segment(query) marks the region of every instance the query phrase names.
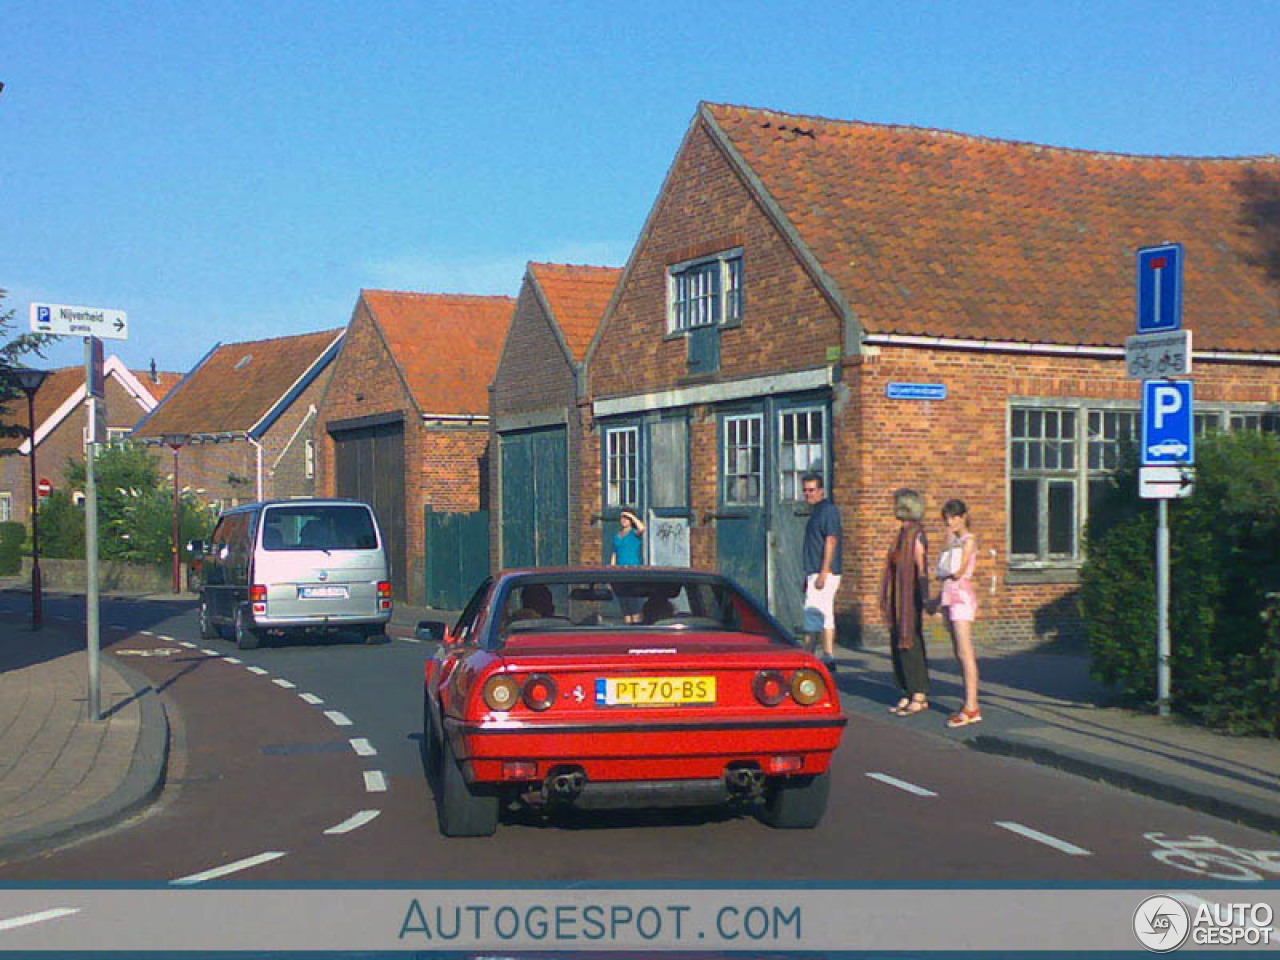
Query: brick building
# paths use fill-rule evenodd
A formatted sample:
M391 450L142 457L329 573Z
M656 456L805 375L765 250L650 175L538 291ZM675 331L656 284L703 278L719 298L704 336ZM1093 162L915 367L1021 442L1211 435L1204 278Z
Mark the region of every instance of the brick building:
M327 384L342 341L342 330L330 330L272 339L216 345L133 431L133 438L162 448L168 437L183 437L178 453L179 484L198 490L204 500L226 507L257 500L311 495L315 488L315 452L313 432L317 405Z
M456 566L461 561L482 578L487 567L488 453L489 425L487 387L493 376L514 305L512 298L361 290L347 329L345 342L317 415L317 490L325 494L358 498L373 504L389 543L395 596L420 604L429 597L440 606L453 606L478 583ZM428 545L438 551L439 563L426 564ZM455 523L463 518L474 527L463 534ZM437 536L428 538L428 524Z
M85 371L83 365L51 370L35 395L36 465L39 477L50 480L53 490L65 487L69 461L83 464L89 427L86 404ZM104 394L98 408L104 423L99 426L99 437L107 443L125 436L142 417L146 416L178 381L179 374L163 372L140 373L129 371L118 357L110 356L104 361ZM26 522L30 515L30 438L23 436L0 436L0 519ZM27 429L29 413L25 395L20 395L0 410L0 422Z
M491 533L491 564L493 568L566 564L579 557L578 525L569 521L580 512L579 472L568 467L579 460L582 429L579 407L585 400L584 355L598 327L622 272L617 268L529 263L490 391L491 434L490 449L495 452L494 468L490 471Z
M1277 158L1225 159L1135 157L1047 147L930 130L795 116L763 110L704 104L698 109L645 224L587 360L591 405L580 466L584 495L577 521L585 559L599 561L621 505L634 504L660 519L668 544L683 545L694 565L725 569L758 592L790 626L799 623L799 541L805 518L798 480L806 469L822 473L845 522L845 574L838 603L843 640L883 638L875 598L882 557L893 536L892 492L906 485L925 493L934 554L944 532L937 511L952 496L967 500L981 553L979 639L1019 639L1074 631L1079 625L1074 599L1091 492L1105 481L1138 419L1140 389L1124 375L1123 344L1133 331L1135 250L1175 240L1186 246L1185 319L1195 336L1196 429L1275 429L1280 422L1280 252L1264 212L1280 193Z

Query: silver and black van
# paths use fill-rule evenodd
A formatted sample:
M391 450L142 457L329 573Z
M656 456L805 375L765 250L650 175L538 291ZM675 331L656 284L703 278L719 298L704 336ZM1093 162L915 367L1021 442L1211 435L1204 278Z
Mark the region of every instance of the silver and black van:
M265 635L315 630L360 632L369 642L383 642L393 603L385 546L372 509L361 501L334 499L301 499L255 503L233 508L220 517L209 542L193 541L187 546L201 561L202 581L200 615L201 636L208 639L231 632L241 650L257 647Z

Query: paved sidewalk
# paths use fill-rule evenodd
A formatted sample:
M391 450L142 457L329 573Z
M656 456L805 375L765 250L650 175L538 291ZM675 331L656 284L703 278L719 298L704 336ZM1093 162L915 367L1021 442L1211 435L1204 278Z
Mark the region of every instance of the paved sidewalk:
M976 749L1029 759L1258 828L1280 833L1280 741L1255 737L1233 737L1213 732L1176 717L1166 719L1115 705L1115 697L1088 677L1088 658L1082 651L1046 652L1049 648L979 650L980 698L984 722L952 730L945 727L947 717L963 704L963 686L958 664L932 644L930 712L893 721L885 712L899 697L888 649L842 650L837 680L847 709L904 724L931 735L959 740Z

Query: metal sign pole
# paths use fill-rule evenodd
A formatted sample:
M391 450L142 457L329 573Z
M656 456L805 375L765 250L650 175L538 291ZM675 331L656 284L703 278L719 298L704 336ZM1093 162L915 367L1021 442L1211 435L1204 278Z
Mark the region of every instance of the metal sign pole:
M1170 539L1168 517L1168 499L1158 499L1157 505L1156 558L1157 630L1157 694L1158 716L1169 717L1171 688L1171 644L1169 622Z
M85 534L86 570L86 611L88 667L88 714L91 721L100 721L101 715L99 660L99 641L98 526L96 482L95 477L97 400L89 389L86 397L89 437L86 447ZM94 361L92 337L85 337L86 368L86 384L92 382Z

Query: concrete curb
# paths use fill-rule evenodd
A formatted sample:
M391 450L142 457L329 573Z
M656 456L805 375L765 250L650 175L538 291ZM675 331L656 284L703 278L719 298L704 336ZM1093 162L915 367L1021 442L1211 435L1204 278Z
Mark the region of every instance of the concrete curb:
M0 859L16 859L35 852L47 852L51 846L61 845L111 826L151 803L162 790L166 777L169 747L169 723L163 704L151 683L139 673L111 658L110 668L115 668L134 690L141 713L138 738L128 772L120 785L108 796L70 817L22 832L0 841Z
M1059 747L1051 748L1021 741L1009 737L978 734L964 741L970 748L986 753L1026 760L1122 788L1144 796L1182 806L1268 832L1280 833L1280 811L1272 812L1179 784L1172 778L1165 780L1100 762L1086 754Z

